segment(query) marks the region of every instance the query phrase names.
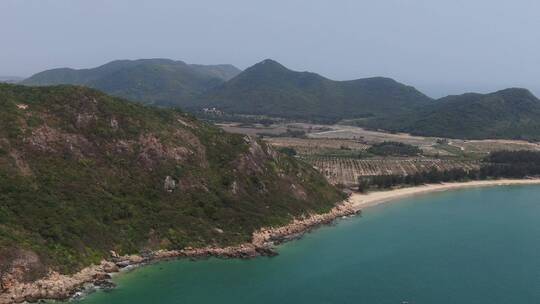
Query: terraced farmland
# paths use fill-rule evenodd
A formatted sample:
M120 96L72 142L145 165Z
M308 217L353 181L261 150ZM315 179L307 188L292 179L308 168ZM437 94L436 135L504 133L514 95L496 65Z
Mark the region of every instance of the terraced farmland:
M342 184L346 186L353 186L357 183L358 177L363 176L386 175L407 175L429 170L433 168L443 171L449 170L454 168L473 169L479 168L478 162L474 161L467 161L443 159L419 158L395 159L359 159L319 156L308 156L301 157L306 161L311 164L324 175L332 184Z

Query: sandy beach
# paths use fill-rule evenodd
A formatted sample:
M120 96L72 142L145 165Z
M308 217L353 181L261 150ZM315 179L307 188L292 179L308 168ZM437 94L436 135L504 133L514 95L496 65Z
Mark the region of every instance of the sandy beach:
M442 191L466 188L513 185L525 185L540 184L540 179L502 179L500 180L488 180L478 181L458 182L435 184L422 185L413 187L409 187L375 192L370 192L365 194L359 193L353 193L345 204L357 210L361 210L365 208L388 202L393 201L412 196Z

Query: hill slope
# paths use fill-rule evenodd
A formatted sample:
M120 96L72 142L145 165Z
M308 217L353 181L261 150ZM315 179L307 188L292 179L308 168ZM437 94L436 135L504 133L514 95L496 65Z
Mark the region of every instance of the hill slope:
M46 85L67 84L82 85L98 89L110 94L149 104L168 106L184 106L186 102L192 101L196 96L209 89L224 82L237 75L240 71L232 65L193 65L182 62L165 59L143 59L134 61L128 60L113 61L97 68L76 70L67 68L53 69L36 74L23 81L21 84L41 86Z
M412 114L392 116L380 119L367 120L359 124L373 128L379 128L394 131L406 132L418 135L471 139L500 138L523 139L536 140L540 139L540 100L526 89L511 88L488 94L481 94L471 93L454 96L449 96L438 100L432 104L421 109Z
M344 195L328 184L324 178L308 165L277 153L268 146L251 138L226 133L178 111L150 108L106 95L93 89L71 86L31 87L0 84L0 283L4 284L6 270L19 255L37 254L37 259L21 279L34 279L44 274L48 267L61 272L70 272L109 255L109 249L123 254L138 252L144 249L178 249L186 246L225 245L242 243L249 240L253 231L261 227L287 223L292 217L307 213L328 211Z
M333 81L314 73L293 71L272 60L267 59L249 68L234 78L204 94L201 104L208 106L213 106L230 113L267 115L291 118L328 121L334 121L346 118L354 118L386 115L407 112L417 107L427 104L432 100L412 87L406 86L388 78L373 78L345 81Z

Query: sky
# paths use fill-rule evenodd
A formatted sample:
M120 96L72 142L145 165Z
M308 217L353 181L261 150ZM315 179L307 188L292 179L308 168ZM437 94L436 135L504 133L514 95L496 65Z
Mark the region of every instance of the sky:
M269 57L294 70L313 71L336 81L376 76L386 76L416 87L433 97L472 91L485 92L511 87L527 87L540 96L540 1L535 0L314 0L37 0L0 0L0 76L29 76L42 70L59 67L85 68L98 66L115 59L167 58L202 64L229 63L243 69Z

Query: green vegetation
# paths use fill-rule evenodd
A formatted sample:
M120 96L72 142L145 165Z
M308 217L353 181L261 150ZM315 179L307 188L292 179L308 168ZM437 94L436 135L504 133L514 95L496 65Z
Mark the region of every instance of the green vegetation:
M62 272L71 272L108 255L111 249L123 254L139 252L144 249L178 249L187 246L230 245L248 241L253 231L261 227L287 223L292 217L311 212L325 212L344 196L311 167L286 155L274 153L262 142L244 136L229 134L213 126L203 123L180 111L151 108L109 96L92 89L71 86L30 87L0 84L0 264L9 263L9 249L21 248L37 252L44 264Z
M457 96L449 96L441 99L412 113L358 121L358 125L376 129L381 129L393 131L406 132L417 135L469 139L502 138L511 139L540 140L540 101L526 89L507 89L489 94L476 94L470 93Z
M237 75L240 71L232 65L197 65L187 64L181 61L176 61L165 59L145 59L133 61L125 60L114 61L96 68L76 70L67 68L49 70L36 74L21 83L28 85L50 85L65 84L82 85L98 89L113 95L144 103L162 106L183 107L191 106L194 99L205 91L224 82Z
M364 192L371 188L381 189L394 187L400 185L419 185L427 183L434 183L471 180L480 180L502 178L526 178L540 175L540 151L502 151L494 152L483 159L479 169L469 170L458 168L442 171L434 168L430 170L408 175L385 175L365 177L358 178L358 187L359 191Z
M314 73L293 71L272 60L265 60L241 72L231 65L202 66L164 59L131 60L114 61L93 69L74 70L70 69L55 69L39 73L21 82L28 85L75 84L96 88L113 95L149 104L167 107L180 107L204 119L215 121L236 121L250 123L261 122L269 125L276 118L325 123L334 123L342 121L371 129L379 129L391 132L406 132L416 135L468 139L509 139L540 140L540 101L531 93L524 89L512 88L488 94L469 93L433 100L415 89L388 78L377 77L347 81L334 81Z
M242 72L230 65L206 66L186 64L182 62L163 59L134 60L115 61L93 69L76 70L64 68L41 72L25 80L22 84L33 85L75 84L99 89L110 94L153 105L180 107L195 112L203 118L222 121L233 118L245 119L241 115L260 115L332 123L346 118L377 117L382 115L406 113L419 106L425 105L432 100L412 87L401 84L391 79L378 77L348 81L334 81L313 73L291 71L273 60L266 60ZM219 114L203 112L204 107L215 107L220 110Z
M297 151L293 148L289 147L283 147L278 149L279 152L287 155L292 157L297 155Z
M483 160L487 164L483 168L483 175L490 176L499 176L519 178L527 176L533 176L540 175L540 152L534 151L500 151L492 153Z
M443 171L433 168L424 172L420 172L408 175L382 175L370 177L359 177L358 189L360 192L364 192L371 188L382 189L391 188L400 185L416 186L428 183L434 183L458 181L462 181L476 179L480 179L479 171L475 170L467 170L459 168L455 168Z
M421 154L422 150L416 146L411 145L399 142L386 141L384 142L375 144L366 150L367 152L378 156L416 156Z
M296 119L331 123L348 118L369 117L408 112L416 107L429 103L431 99L411 87L399 83L391 79L385 78L372 78L347 81L333 81L314 73L293 71L272 60L264 60L241 73L236 77L206 93L201 100L201 105L212 106L228 113L265 115Z

